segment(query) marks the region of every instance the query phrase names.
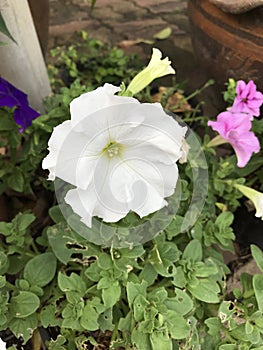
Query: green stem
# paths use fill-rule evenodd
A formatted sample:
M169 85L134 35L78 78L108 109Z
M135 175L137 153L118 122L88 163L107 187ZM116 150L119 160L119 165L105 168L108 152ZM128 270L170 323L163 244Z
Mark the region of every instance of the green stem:
M111 341L111 345L118 337L118 324L116 324L112 332Z
M224 139L221 135L217 135L216 137L211 140L210 141L206 146L208 148L217 146L223 144L228 143L228 141Z
M198 89L197 89L191 94L184 98L183 101L189 101L187 100L191 99L202 92L205 89L210 86L214 84L214 80L211 79L208 81L202 86Z
M34 241L33 239L31 244L33 249L35 253L39 254L39 251Z

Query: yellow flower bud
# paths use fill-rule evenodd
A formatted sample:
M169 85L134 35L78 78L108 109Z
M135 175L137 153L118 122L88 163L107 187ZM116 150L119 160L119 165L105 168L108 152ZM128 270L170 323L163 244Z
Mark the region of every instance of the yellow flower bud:
M152 56L150 61L146 68L145 68L135 76L129 85L127 89L133 96L142 90L151 83L154 79L170 74L175 74L175 70L171 66L171 62L167 57L161 60L162 53L159 49L153 48Z

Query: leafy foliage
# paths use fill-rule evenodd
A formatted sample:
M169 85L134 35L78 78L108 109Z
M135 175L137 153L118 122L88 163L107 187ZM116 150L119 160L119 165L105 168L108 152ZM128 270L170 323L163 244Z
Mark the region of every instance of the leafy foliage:
M68 47L59 47L51 50L51 55L54 60L54 64L50 64L48 67L51 83L54 89L56 89L65 84L69 85L78 78L81 78L81 83L87 85L92 88L103 85L105 83L111 83L119 86L122 82L127 85L130 79L138 73L142 65L138 57L134 54L127 56L120 48L114 47L110 47L98 40L91 39L86 32L82 31L80 41L77 43Z
M244 273L240 279L241 287L232 291L226 290L226 279L229 271L218 248L233 251L232 242L235 236L231 226L234 218L232 212L238 207L241 194L234 189L233 183L244 183L246 177L252 183L259 184L260 175L259 162L253 162L248 174L238 173L230 157L218 160L214 151L205 147L209 140L205 138L203 147L209 168L209 188L207 201L201 214L193 226L182 232L181 228L192 197L192 179L194 175L189 164L180 165L182 194L178 211L168 226L150 242L120 249L107 248L88 242L68 225L55 201L52 186L46 182L46 174L41 170L40 163L46 153L47 140L56 125L69 118L69 104L72 99L110 79L116 84L134 70L131 64L132 60L117 49L105 52L99 43L83 36L90 51L89 57L77 55L77 47L71 47L65 53L58 49L54 54L59 56L59 70L63 65L75 81L68 87L62 87L60 91L46 100L46 114L34 120L33 125L23 134L18 133L10 109L2 108L3 114L0 121L1 138L0 146L4 151L0 158L0 192L10 198L12 219L0 223L0 330L10 329L17 337L22 336L25 344L32 336L32 331L39 327L56 329L59 333L55 339L49 339L47 347L54 350L82 349L97 345L96 332L109 332L109 349L171 350L176 349L263 350L263 281L261 273L253 276ZM16 206L19 196L24 195L25 204L28 197L34 202L41 191L48 193L49 214L44 226L38 224L44 218L36 212ZM252 254L259 268L263 271L263 254L257 246L251 246ZM128 232L137 219L131 215L120 224ZM77 60L81 62L85 74L79 71ZM113 234L117 234L116 225L111 225ZM200 116L202 125L206 125L206 118ZM55 77L56 87L62 83ZM89 73L85 71L89 63ZM200 182L200 192L204 188Z

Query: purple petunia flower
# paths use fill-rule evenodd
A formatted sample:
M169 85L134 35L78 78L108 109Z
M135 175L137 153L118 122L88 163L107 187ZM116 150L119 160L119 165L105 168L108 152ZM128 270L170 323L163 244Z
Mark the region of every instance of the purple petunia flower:
M0 77L0 107L7 107L11 108L16 107L14 111L14 119L17 124L22 127L18 131L22 132L28 127L32 124L32 120L36 119L40 114L29 106L27 96L25 93L18 89L14 86L4 79Z
M229 110L229 111L234 112L240 112L249 114L253 120L253 116L259 116L260 114L260 108L263 103L263 95L261 92L257 91L257 88L253 80L250 80L247 84L243 81L241 80L237 82L237 84L236 91L237 95L234 101L233 105Z
M247 164L251 157L253 153L259 152L260 148L260 144L258 139L252 131L250 131L252 125L251 121L246 113L232 113L229 111L220 113L217 117L217 121L209 121L208 125L212 127L213 130L218 132L223 139L231 144L236 154L238 160L237 167L243 167Z

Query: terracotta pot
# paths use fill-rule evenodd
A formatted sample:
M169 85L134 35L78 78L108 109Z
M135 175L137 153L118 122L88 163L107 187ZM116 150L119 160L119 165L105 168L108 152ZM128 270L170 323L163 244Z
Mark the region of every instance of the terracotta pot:
M226 13L214 5L208 0L188 0L188 11L191 30L192 41L195 53L200 63L201 69L206 72L208 78L214 78L220 90L224 90L224 84L231 76L237 80L242 79L247 81L253 79L256 83L259 89L263 91L263 8L261 7L242 14L234 14Z

